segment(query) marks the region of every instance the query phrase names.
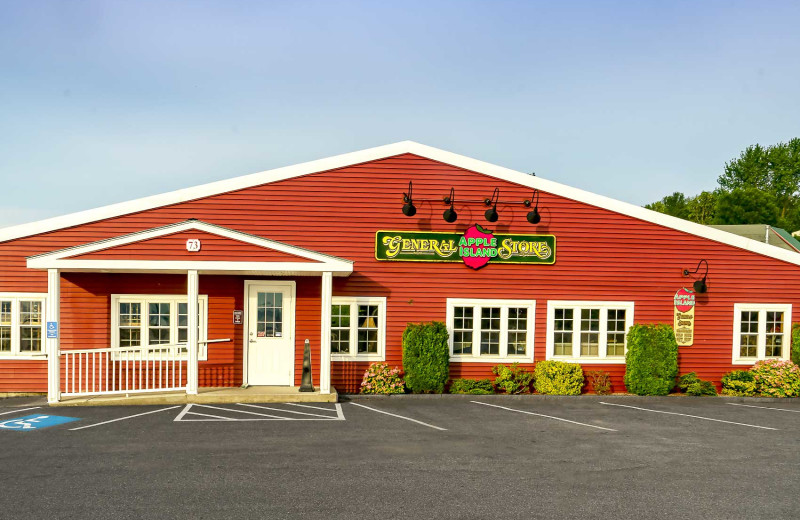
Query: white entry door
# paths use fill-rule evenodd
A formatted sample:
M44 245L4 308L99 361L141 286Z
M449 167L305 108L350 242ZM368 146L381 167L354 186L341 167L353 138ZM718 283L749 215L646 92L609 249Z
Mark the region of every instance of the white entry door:
M294 382L294 325L295 303L293 282L253 282L248 284L247 296L248 314L248 328L246 335L248 348L247 362L248 385L259 385L293 386Z

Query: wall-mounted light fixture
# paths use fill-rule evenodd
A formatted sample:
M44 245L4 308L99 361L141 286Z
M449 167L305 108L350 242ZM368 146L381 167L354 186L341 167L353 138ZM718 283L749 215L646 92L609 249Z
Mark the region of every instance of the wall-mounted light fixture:
M538 211L539 198L539 194L538 190L534 189L531 199L526 199L523 203L524 206L529 207L534 203L534 209L527 214L526 218L529 223L533 224L537 224L541 221L541 217ZM535 197L535 203L533 202Z
M705 262L705 272L701 280L696 280L693 284L694 291L699 294L706 293L708 289L706 282L707 277L709 268L708 263L705 259L701 259L698 263L697 268L693 271L686 269L683 270L683 275L686 276L697 273L699 270L701 265Z
M499 188L495 188L493 193L491 197L484 200L485 206L492 206L485 211L485 217L488 222L496 222L499 217L497 210L497 204L499 200Z
M409 181L408 192L403 194L403 198L404 204L402 211L404 215L410 217L416 215L416 208L413 203L412 192L413 187L412 185L412 181Z
M449 208L443 212L443 218L446 222L451 223L455 222L457 219L457 213L454 209L454 188L451 186L450 195L443 199L444 204L449 204Z

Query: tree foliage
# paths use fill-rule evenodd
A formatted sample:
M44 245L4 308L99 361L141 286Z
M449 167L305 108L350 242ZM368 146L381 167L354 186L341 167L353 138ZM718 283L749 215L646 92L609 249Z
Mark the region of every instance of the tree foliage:
M693 197L686 197L682 192L675 192L659 201L646 205L645 208L703 224L768 224L793 231L800 229L800 137L788 141L769 146L753 145L746 148L739 156L727 162L724 166L723 173L717 178L718 186L713 192L705 191Z

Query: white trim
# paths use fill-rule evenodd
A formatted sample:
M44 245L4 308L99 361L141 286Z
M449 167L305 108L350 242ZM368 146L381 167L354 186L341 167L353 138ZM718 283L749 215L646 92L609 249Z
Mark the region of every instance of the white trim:
M315 173L409 153L570 199L732 246L800 266L800 254L791 251L654 211L531 175L410 141L404 141L382 146L216 182L39 221L10 227L0 230L0 242L43 233L160 207Z
M583 301L549 300L547 306L546 359L585 364L625 364L625 356L607 356L607 311L611 309L625 309L625 351L627 351L627 332L634 323L634 301ZM599 309L599 337L598 356L580 356L580 309ZM554 351L554 324L556 308L567 308L573 310L573 340L572 356L555 356Z
M387 297L363 296L332 296L331 301L331 306L336 305L350 305L350 354L335 353L331 353L331 361L369 361L374 362L385 361L385 341L387 325L386 320L386 309ZM358 329L357 317L359 305L377 305L379 322L378 327L378 352L374 354L359 354L357 351ZM330 337L331 326L327 328ZM328 344L330 349L330 341Z
M249 324L249 317L250 313L249 304L249 291L251 286L256 285L290 287L293 308L291 313L290 340L292 346L295 352L291 366L291 379L292 383L290 386L294 384L295 376L296 342L295 338L297 317L296 281L283 280L244 280L243 330L242 334L243 350L243 387L249 386L248 377Z
M48 364L48 393L47 395L48 403L58 402L61 396L60 385L60 338L61 334L60 325L60 272L56 269L48 269L48 294L44 312L44 319L45 325L49 322L55 322L58 328L55 338L47 337L47 327L45 326L44 350L49 353Z
M349 275L353 269L353 262L348 260L203 222L194 220L190 220L104 240L33 256L27 259L27 267L37 269L59 269L72 271L111 272L183 272L195 270L203 274L212 274L216 272L244 271L257 272L317 273L328 271L341 275ZM155 260L75 259L71 257L79 256L190 230L196 230L291 255L310 261L306 262L281 261L277 262L248 262L188 260L169 261Z
M145 347L150 346L148 340L148 325L147 320L149 312L145 307L148 303L170 303L170 345L178 344L178 303L188 303L188 298L186 294L157 295L153 294L111 294L110 318L111 324L111 348L120 348L119 341L119 303L142 303L140 333L141 337L140 346ZM198 299L201 317L199 342L200 346L198 360L207 361L207 351L208 347L206 343L208 326L208 295L199 295ZM181 354L178 359L188 359L187 354ZM152 345L153 349L159 345Z
M789 360L791 355L792 304L735 303L733 307L734 314L733 319L732 365L752 365L759 360L772 359ZM744 358L740 357L741 335L741 315L742 311L758 311L758 327L757 354L756 358ZM766 315L767 311L778 311L784 313L783 329L782 352L781 357L766 357Z
M2 292L0 295L0 301L11 301L11 352L0 352L0 360L33 360L46 361L48 343L46 339L46 326L49 294L47 293L13 292ZM26 353L21 353L20 349L21 345L20 330L20 301L37 301L41 303L41 349L39 352Z
M448 298L446 305L446 322L449 338L448 342L450 363L498 363L533 362L534 356L535 314L536 300L496 299L461 298ZM499 355L480 355L481 311L483 307L500 307L500 334ZM472 350L472 355L454 354L453 350L454 324L454 307L473 307ZM524 355L507 355L508 341L508 308L524 308L528 309L526 336L526 351Z
M328 272L323 272L321 279L321 319L320 358L319 388L321 394L330 394L331 386L331 362L332 358L331 347L331 321L332 299L332 273Z
M186 394L195 395L198 393L199 366L198 368L199 354L199 342L201 338L198 334L200 324L198 319L205 316L206 330L208 321L207 312L207 299L204 303L205 310L201 311L200 307L198 289L199 291L199 276L197 271L190 270L187 274L187 337L186 341L187 347L187 371ZM205 352L207 360L207 344L205 344ZM180 337L175 337L177 343ZM180 325L178 318L176 325ZM198 315L202 312L202 317ZM208 336L206 332L203 336ZM178 303L175 308L179 307Z

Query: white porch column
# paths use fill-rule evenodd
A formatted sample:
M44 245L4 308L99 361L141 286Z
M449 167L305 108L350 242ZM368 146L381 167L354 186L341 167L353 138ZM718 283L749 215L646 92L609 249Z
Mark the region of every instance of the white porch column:
M48 372L48 402L53 403L58 402L61 396L60 387L60 336L61 332L60 327L60 273L58 269L48 269L48 294L45 312L45 325L48 321L57 323L59 328L55 338L48 337L48 333L45 333L44 343L47 356Z
M319 386L321 394L331 394L331 324L332 302L332 272L322 272L321 297L321 334L320 349L321 347Z
M197 270L189 270L187 274L187 324L188 328L187 335L187 345L188 353L186 394L198 394L198 359L199 343L198 332L198 316L199 278Z

